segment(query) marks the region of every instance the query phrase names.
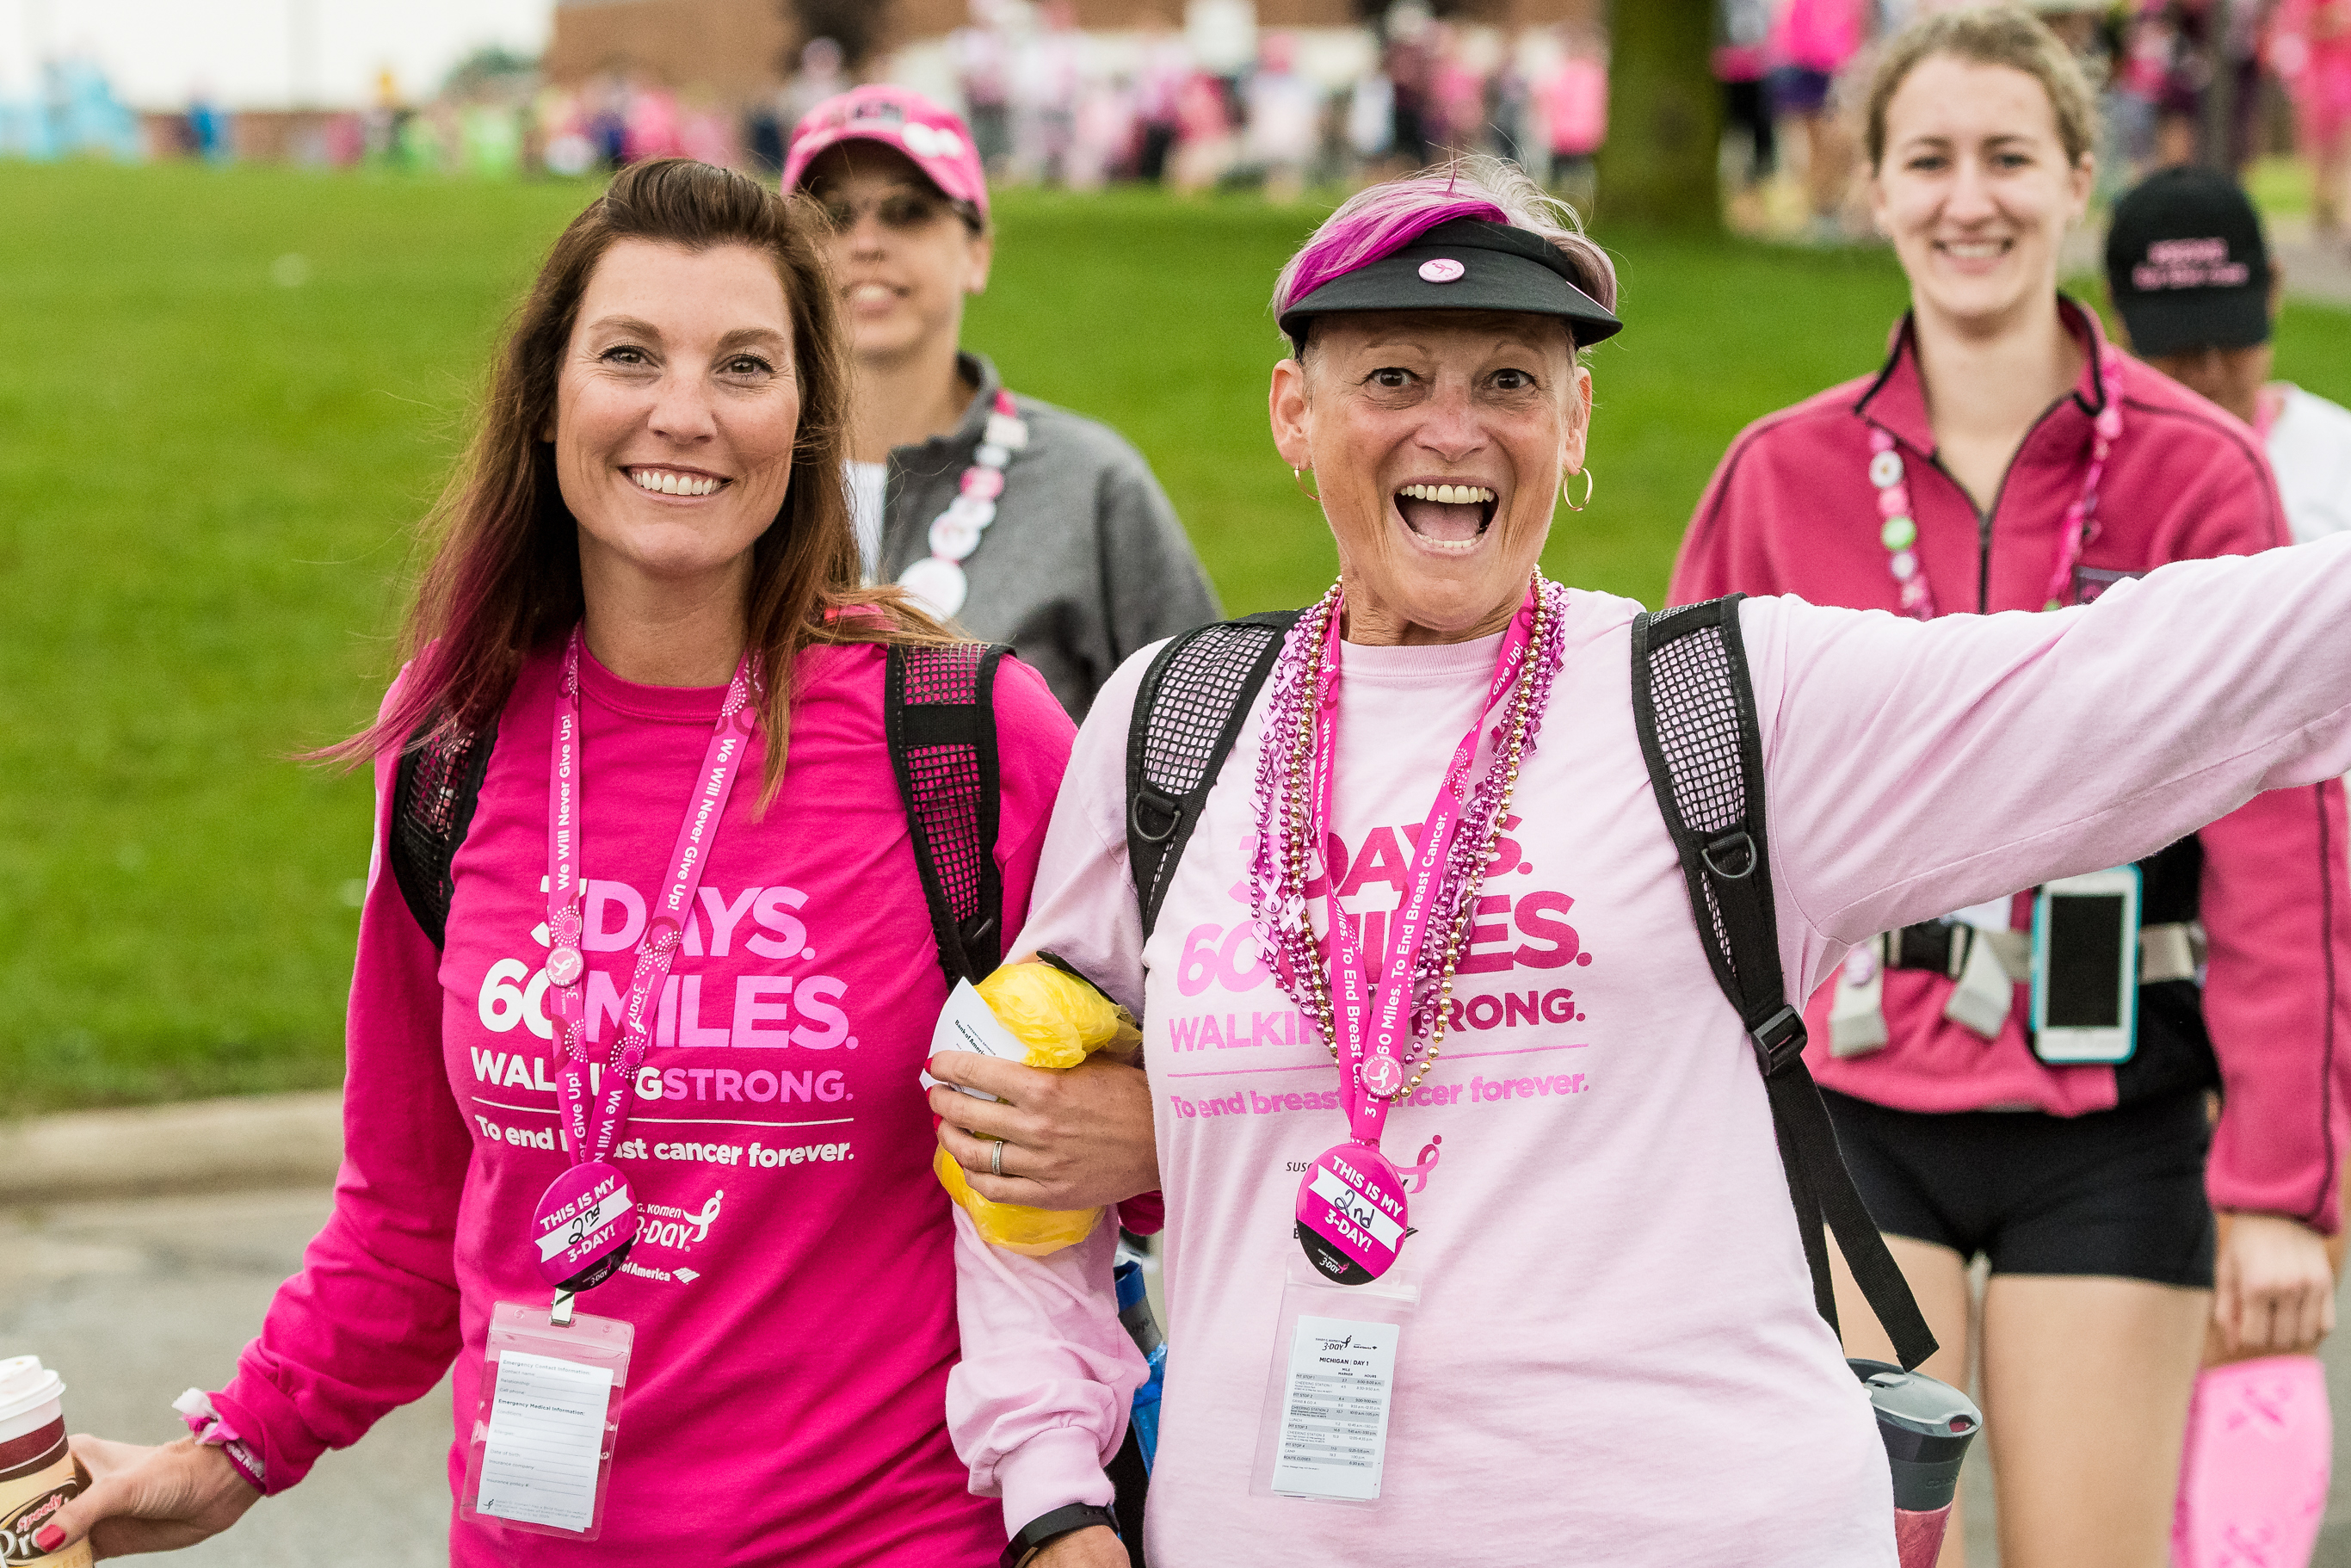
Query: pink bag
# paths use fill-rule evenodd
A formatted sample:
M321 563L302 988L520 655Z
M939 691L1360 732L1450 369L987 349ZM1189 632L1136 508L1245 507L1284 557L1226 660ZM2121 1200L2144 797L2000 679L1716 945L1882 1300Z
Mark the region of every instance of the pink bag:
M2197 1383L2189 1416L2175 1516L2172 1559L2175 1568L2228 1568L2257 1563L2270 1568L2307 1568L2323 1521L2331 1476L2332 1430L2324 1369L2314 1355L2281 1355L2226 1364L2203 1371Z

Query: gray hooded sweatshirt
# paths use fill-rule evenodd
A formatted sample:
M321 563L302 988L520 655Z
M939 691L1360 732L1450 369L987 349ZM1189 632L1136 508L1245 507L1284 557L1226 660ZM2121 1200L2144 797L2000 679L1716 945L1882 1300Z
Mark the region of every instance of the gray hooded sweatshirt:
M1029 444L1010 457L994 519L963 566L970 587L957 621L972 636L1008 644L1041 674L1072 718L1082 720L1096 692L1127 656L1153 642L1222 617L1217 599L1169 503L1142 455L1107 426L1016 393L1015 405L1029 429ZM986 357L960 354L960 369L979 389L958 429L947 435L893 450L889 462L878 580L893 582L908 565L929 555L929 526L950 504L975 454L1002 381Z

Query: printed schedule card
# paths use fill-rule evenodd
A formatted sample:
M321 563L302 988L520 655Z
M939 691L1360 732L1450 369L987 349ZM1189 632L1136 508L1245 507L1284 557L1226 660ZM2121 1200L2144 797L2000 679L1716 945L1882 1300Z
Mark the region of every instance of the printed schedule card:
M1272 1490L1284 1495L1346 1500L1374 1500L1379 1496L1400 1325L1301 1316L1297 1320L1290 1354Z
M501 1357L481 1470L476 1512L526 1522L584 1531L594 1520L601 1458L612 1379L611 1369L507 1349Z

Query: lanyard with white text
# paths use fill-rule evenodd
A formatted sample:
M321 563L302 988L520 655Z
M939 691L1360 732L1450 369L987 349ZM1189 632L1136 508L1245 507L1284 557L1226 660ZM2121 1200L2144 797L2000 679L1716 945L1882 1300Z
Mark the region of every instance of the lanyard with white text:
M1405 1228L1405 1204L1401 1179L1378 1150L1389 1108L1405 1082L1404 1044L1411 1024L1414 974L1429 931L1437 896L1470 791L1470 773L1485 731L1521 674L1532 643L1539 589L1531 588L1504 635L1480 713L1456 747L1417 839L1405 897L1389 925L1388 949L1376 1000L1369 994L1358 937L1340 903L1338 878L1325 872L1334 1051L1340 1060L1341 1103L1349 1112L1350 1138L1316 1159L1300 1186L1299 1238L1319 1270L1348 1283L1375 1278L1392 1264ZM1342 645L1336 608L1328 620L1321 689L1314 695L1310 844L1331 842Z
M580 814L580 632L575 628L567 648L560 682L550 762L548 899L548 1011L556 1028L559 1059L556 1080L563 1138L574 1165L549 1188L535 1217L532 1239L541 1274L560 1289L578 1291L601 1281L618 1268L634 1237L633 1205L623 1176L607 1163L628 1117L636 1077L650 1045L654 1003L682 938L696 889L758 714L752 705L752 657L747 652L730 684L674 844L667 880L638 944L633 977L621 1013L619 1036L606 1065L591 1069L585 1045L583 925L578 862Z

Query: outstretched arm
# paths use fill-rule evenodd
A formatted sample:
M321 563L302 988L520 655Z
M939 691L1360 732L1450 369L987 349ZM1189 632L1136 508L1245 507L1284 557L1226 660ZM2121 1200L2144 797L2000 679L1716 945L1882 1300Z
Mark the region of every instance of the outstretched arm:
M1791 979L1814 988L1852 942L2052 879L2131 862L2213 821L2264 789L2320 783L2351 767L2351 664L2338 630L2351 615L2351 538L2250 556L2181 562L2114 589L2092 605L2047 613L1950 616L1925 624L1885 613L1824 609L1785 599L1746 601L1741 613L1763 731L1774 873Z

